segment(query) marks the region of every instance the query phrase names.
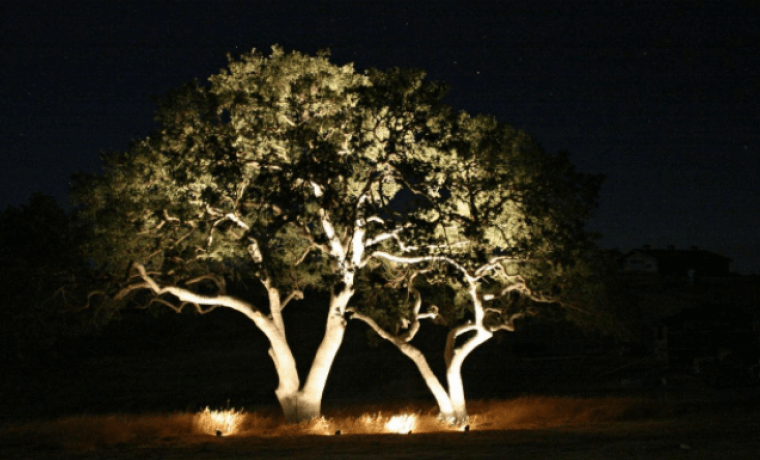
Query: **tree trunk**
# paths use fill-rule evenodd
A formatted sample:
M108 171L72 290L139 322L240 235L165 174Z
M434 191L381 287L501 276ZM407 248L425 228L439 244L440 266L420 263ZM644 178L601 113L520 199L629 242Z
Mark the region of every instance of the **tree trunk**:
M394 345L415 364L429 389L438 403L440 417L446 420L453 420L454 416L450 398L440 381L430 367L423 353L417 348L409 343L408 339L393 335L389 333L378 325L376 321L370 317L359 312L353 311L352 313L353 317L363 322L369 326L381 337Z
M265 334L270 344L269 354L275 366L279 381L275 392L287 421L294 422L311 419L321 415L321 399L330 369L343 339L346 323L344 316L347 304L353 294L353 273L349 272L344 276L345 284L340 293L332 296L324 338L317 352L305 385L301 388L295 360L286 338L284 325L281 314L282 307L278 290L270 287L268 281L263 281L268 290L272 318L267 317L249 303L229 295L205 296L177 286L160 287L146 272L142 265L134 265L155 295L169 293L181 300L199 305L214 305L232 309L245 315Z
M403 353L413 361L435 399L439 407L439 416L443 419L449 421L454 421L456 416L452 402L450 397L432 370L423 354L415 347L405 342L398 342L392 341L399 349Z
M291 421L295 421L297 412L300 382L296 366L295 359L289 346L283 334L269 333L267 336L270 342L269 354L274 364L278 379L278 386L275 391L276 396L281 406L286 420Z
M314 398L312 395L308 395L299 391L289 394L283 394L277 393L278 400L282 409L285 418L288 423L296 423L313 419L321 415L321 399Z
M296 421L312 419L321 415L321 402L323 393L331 367L342 343L346 327L346 321L344 317L345 309L353 293L352 289L346 287L337 295L332 295L324 336L316 354L305 383L299 394Z
M452 407L452 423L463 423L467 421L468 417L461 373L461 369L447 369L447 380L449 395Z
M287 422L296 423L321 416L321 400L331 366L342 342L345 329L345 321L341 318L331 313L328 318L325 334L311 367L306 382L303 387L299 389L299 380L294 361L289 349L284 357L282 352L276 353L270 349L270 354L275 364L279 380L279 385L275 392Z
M459 423L465 423L468 417L466 406L466 401L462 376L462 367L465 360L475 349L494 335L482 327L475 328L475 335L466 340L462 345L454 350L447 366L446 372L448 388L448 392L453 409L454 418L454 422Z

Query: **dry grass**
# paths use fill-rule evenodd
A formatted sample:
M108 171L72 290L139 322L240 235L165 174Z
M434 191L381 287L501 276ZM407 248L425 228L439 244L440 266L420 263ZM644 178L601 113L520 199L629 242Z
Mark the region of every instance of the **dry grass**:
M0 432L0 445L47 447L78 451L108 445L131 443L148 443L162 439L185 436L193 433L193 422L194 414L177 414L165 415L158 414L154 415L138 415L80 416L63 418L52 421L34 422L16 426L7 424Z
M593 398L525 397L511 400L483 401L476 401L469 404L468 409L471 415L471 425L476 429L502 430L552 427L566 425L589 424L665 416L669 410L667 406L657 405L651 402L633 398Z
M327 411L324 417L299 424L288 424L272 410L234 411L140 415L78 416L46 421L0 427L0 446L63 449L70 451L90 450L105 446L124 444L143 446L192 443L199 438L207 439L218 430L235 437L258 437L263 438L314 435L334 435L339 429L343 435L390 433L389 422L399 420L409 424L399 432L428 433L458 430L462 428L439 421L435 408L424 404L411 405L353 406ZM475 401L470 404L470 429L475 430L508 430L599 423L635 419L657 415L652 410L653 405L636 399L614 398L589 399L546 397L527 397L510 400Z

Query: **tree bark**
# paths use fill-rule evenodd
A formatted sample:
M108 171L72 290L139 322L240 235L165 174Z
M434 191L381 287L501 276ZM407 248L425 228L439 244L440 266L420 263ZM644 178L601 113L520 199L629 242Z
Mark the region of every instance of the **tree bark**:
M305 383L300 393L299 404L297 411L297 421L312 419L321 415L321 400L331 367L342 343L346 327L346 322L344 315L347 304L353 294L353 290L349 287L345 287L340 293L332 295L323 339L317 351Z
M456 415L449 395L433 372L423 354L415 347L405 342L399 343L393 342L399 349L403 353L413 361L435 399L439 407L439 415L443 420L452 421L456 420Z
M283 340L272 341L270 336L270 347L269 354L273 361L278 378L278 386L275 391L276 396L281 406L284 415L287 421L294 421L297 417L297 410L298 404L300 383L295 361L291 351L287 343Z
M307 395L301 391L296 392L282 396L278 394L278 400L282 409L285 418L288 423L297 423L303 421L308 421L321 415L321 398L315 398L311 395Z
M454 415L453 408L448 393L430 367L425 357L421 351L400 337L392 335L383 329L370 317L359 312L353 311L352 317L362 321L375 331L382 338L392 343L405 355L411 359L416 366L427 386L433 395L439 407L439 413L440 417L446 420L454 420Z
M301 390L295 359L286 338L284 325L281 314L282 307L279 291L268 286L270 308L273 313L272 318L267 317L252 305L240 299L225 295L207 296L198 294L185 288L174 286L160 287L146 272L142 265L134 264L145 283L139 288L148 288L158 295L169 293L181 300L199 305L220 306L240 312L250 319L266 336L270 345L269 354L274 364L278 377L278 386L275 392L287 421L294 422L311 419L321 415L321 399L329 371L342 341L345 329L345 322L343 315L347 304L354 291L349 287L344 288L340 294L332 297L325 334L316 356L305 385ZM211 310L199 310L202 314ZM181 307L173 308L177 311L181 311Z
M486 341L491 338L493 334L480 325L475 330L475 334L458 347L453 350L452 356L448 359L446 373L448 389L448 393L453 407L454 421L457 423L463 423L467 421L468 416L466 408L466 401L462 377L462 366L466 358L479 346Z

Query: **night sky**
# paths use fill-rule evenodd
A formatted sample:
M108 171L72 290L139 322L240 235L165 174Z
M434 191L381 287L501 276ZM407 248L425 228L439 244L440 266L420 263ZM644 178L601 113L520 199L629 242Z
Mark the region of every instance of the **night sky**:
M661 248L698 246L733 258L732 269L741 273L760 273L760 154L758 129L760 125L760 9L755 1L497 1L401 1L397 2L261 1L4 1L0 7L0 81L2 100L0 120L0 208L23 203L35 191L52 194L66 206L69 177L76 170L98 171L98 152L125 149L131 139L144 137L152 127L153 97L194 78L202 81L226 65L226 53L238 54L255 48L267 52L272 44L309 53L330 47L334 63L354 62L357 69L397 67L425 68L430 78L452 85L448 102L456 108L488 113L531 134L549 151L568 150L579 170L606 175L599 210L589 227L603 235L600 246L625 251L646 244Z

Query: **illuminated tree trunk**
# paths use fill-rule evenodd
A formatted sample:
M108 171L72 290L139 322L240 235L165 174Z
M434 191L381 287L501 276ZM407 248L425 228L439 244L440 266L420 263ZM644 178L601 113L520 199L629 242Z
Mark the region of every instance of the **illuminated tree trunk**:
M279 383L275 393L286 420L293 421L297 419L299 395L299 378L292 354L288 348L285 353L275 353L274 346L270 350L270 355L274 362L278 377Z
M458 419L452 400L450 396L430 367L426 359L420 350L406 342L399 340L388 339L392 343L405 355L413 361L428 388L431 392L437 403L439 408L439 416L443 419L449 421L454 421Z
M311 367L305 385L301 388L294 358L290 349L286 342L278 337L273 340L269 336L271 345L270 354L275 365L279 380L279 384L275 392L287 421L294 423L315 418L321 416L321 402L324 390L330 370L342 342L346 326L345 321L339 312L345 307L340 308L340 303L348 300L339 296L332 299L324 336Z
M433 395L439 407L439 416L446 420L454 420L456 416L452 402L450 397L443 386L433 372L423 354L417 348L412 346L407 343L396 344L400 351L410 358L416 365L427 386Z
M453 408L448 393L432 370L422 352L402 337L392 335L383 329L370 317L352 310L352 317L362 321L372 328L379 336L395 345L402 353L411 359L416 366L426 384L436 400L439 407L440 416L447 420L452 420L454 416Z
M342 343L345 332L346 322L343 316L348 302L353 294L353 290L345 287L340 293L331 297L330 306L323 339L317 351L305 383L302 388L299 388L299 380L291 350L286 342L283 347L278 341L279 347L275 347L275 343L270 339L272 346L270 353L275 364L279 379L279 385L276 391L277 397L287 421L294 423L311 419L321 416L321 401L331 367Z
M291 421L297 419L297 409L299 405L299 395L300 383L295 360L287 340L286 332L282 314L282 310L287 300L283 303L279 289L272 286L268 278L261 281L267 289L271 321L267 321L265 328L257 322L257 325L267 337L270 343L269 354L274 364L278 379L278 386L274 392L281 407L286 420Z
M486 341L491 338L493 334L481 326L474 328L475 334L468 339L459 347L454 349L449 353L447 353L447 366L446 373L448 388L448 392L453 408L454 421L458 423L462 423L467 421L468 416L466 408L466 401L462 376L462 367L465 360L476 348ZM450 342L455 339L456 332L454 329L449 335Z
M321 401L331 367L342 343L346 327L344 315L347 304L353 294L351 287L346 287L339 293L331 297L330 306L323 339L317 351L305 383L302 389L299 393L298 404L295 421L309 420L321 415Z
M439 406L439 417L452 423L465 423L468 417L462 375L462 367L465 360L477 347L492 337L493 334L483 327L477 327L470 325L450 331L445 354L447 364L446 371L448 390L444 388L440 381L433 372L421 351L401 338L390 334L378 326L375 321L365 315L354 312L353 317L366 323L382 337L392 343L405 355L413 361ZM458 334L475 331L473 335L457 348L453 347Z
M279 380L279 384L275 392L287 421L293 423L312 419L321 415L321 402L324 390L330 370L342 342L346 325L340 311L344 309L340 304L347 301L342 295L332 299L324 336L311 367L306 382L301 389L295 360L290 349L283 336L269 337L271 346L270 353L276 369Z
M147 273L144 266L136 263L133 266L145 283L141 283L137 288L150 288L156 295L171 294L181 301L196 304L201 313L207 313L213 309L203 310L200 306L224 307L240 312L251 320L266 336L270 345L269 354L275 366L279 381L278 386L275 392L286 419L290 422L296 422L320 416L322 395L330 369L342 341L346 324L343 316L346 306L352 295L353 272L343 278L347 283L339 294L332 297L324 338L318 350L305 385L301 388L295 360L287 340L285 328L281 313L287 302L296 297L293 293L283 300L278 289L272 287L267 279L262 280L268 292L271 314L267 316L250 304L240 299L226 295L206 296L178 286L160 286ZM166 305L179 312L182 307L175 307L167 302Z

